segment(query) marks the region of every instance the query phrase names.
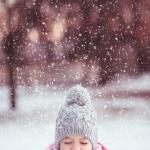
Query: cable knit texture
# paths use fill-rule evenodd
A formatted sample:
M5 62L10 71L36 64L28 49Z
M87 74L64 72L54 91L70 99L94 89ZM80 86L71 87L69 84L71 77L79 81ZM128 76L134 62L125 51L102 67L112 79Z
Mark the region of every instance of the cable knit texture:
M57 119L56 120L55 141L56 144L58 144L61 140L67 136L76 135L84 136L84 137L88 138L91 142L93 147L95 147L97 139L97 117L96 112L91 102L90 96L87 90L88 89L86 89L79 85L76 86L71 88L66 96L65 100L65 104L60 108Z

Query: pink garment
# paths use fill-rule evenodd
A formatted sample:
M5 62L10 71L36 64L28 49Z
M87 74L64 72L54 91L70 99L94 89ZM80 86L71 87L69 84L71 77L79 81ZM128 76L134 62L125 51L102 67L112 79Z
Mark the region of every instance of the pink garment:
M97 144L94 150L109 150L103 146L100 142L97 142ZM50 145L49 145L47 149L48 150L59 150L58 145L54 144Z
M97 144L95 148L95 150L109 150L107 148L103 146L100 142L97 142Z

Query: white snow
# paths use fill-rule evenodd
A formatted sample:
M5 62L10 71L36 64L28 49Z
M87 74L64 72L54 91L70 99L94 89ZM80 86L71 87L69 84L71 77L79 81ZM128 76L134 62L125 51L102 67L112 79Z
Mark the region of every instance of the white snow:
M17 96L18 100L17 105L17 111L15 112L9 110L8 91L8 87L0 87L0 150L45 150L49 144L54 142L55 119L58 110L63 101L68 90L68 87L64 87L59 88L59 86L54 87L35 86L37 87L19 87L17 90ZM150 102L148 98L142 97L136 97L132 96L128 97L104 97L102 88L88 87L91 95L94 100L94 104L98 114L98 132L100 141L110 150L150 150L149 138L150 136ZM119 80L121 81L119 85L121 89L125 91L129 91L137 89L139 91L150 90L149 81L150 81L148 76L142 76L140 77L129 80L133 82L125 82L125 78ZM107 86L104 92L105 94L115 88L115 85L119 86L116 82L112 82L109 87ZM98 94L101 92L102 97ZM134 87L136 88L129 88Z

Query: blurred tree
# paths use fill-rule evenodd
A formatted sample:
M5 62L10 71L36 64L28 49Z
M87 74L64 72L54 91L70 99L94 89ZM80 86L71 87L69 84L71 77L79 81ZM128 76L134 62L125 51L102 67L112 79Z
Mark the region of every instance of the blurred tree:
M5 52L6 57L6 61L8 69L8 84L10 91L10 107L13 109L17 108L16 107L16 70L15 72L17 62L16 60L17 50L22 43L23 37L22 30L14 27L12 23L12 19L13 11L16 11L16 7L18 10L18 4L15 6L9 6L6 2L8 1L4 1L5 3L7 15L7 27L8 33L4 39L3 40L4 54ZM14 5L13 3L12 5Z
M42 0L33 1L36 3L32 3L30 4L35 6L31 7L28 7L27 3L31 1L26 0L22 1L14 1L11 5L7 2L9 1L4 1L5 8L7 13L7 23L8 33L3 40L3 46L4 52L6 56L6 61L8 69L8 84L10 91L10 100L11 108L14 109L16 108L16 68L17 66L21 66L27 62L23 59L19 58L19 54L17 53L21 53L20 50L24 49L26 44L27 33L28 29L38 26L39 26L41 31L43 30L43 27L41 23L42 20L40 14L40 8ZM19 14L18 18L16 18L15 14ZM12 19L15 18L14 20Z
M16 90L15 92L16 86L16 73L15 71L17 63L16 60L16 50L18 47L22 39L22 35L21 31L17 30L15 31L13 31L9 33L4 41L4 49L6 56L6 61L8 68L8 83L10 91L11 108L14 109L15 109L16 105Z

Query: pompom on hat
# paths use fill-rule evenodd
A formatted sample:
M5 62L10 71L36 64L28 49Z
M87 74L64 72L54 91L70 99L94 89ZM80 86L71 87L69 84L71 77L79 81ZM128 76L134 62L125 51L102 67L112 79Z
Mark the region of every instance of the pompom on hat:
M60 109L56 120L55 139L56 144L59 144L61 140L65 138L66 136L70 136L77 135L82 136L88 139L89 139L92 144L92 145L94 148L97 142L97 117L96 112L91 102L90 96L87 90L80 85L78 85L73 87L69 90L69 91L65 99L65 103Z

